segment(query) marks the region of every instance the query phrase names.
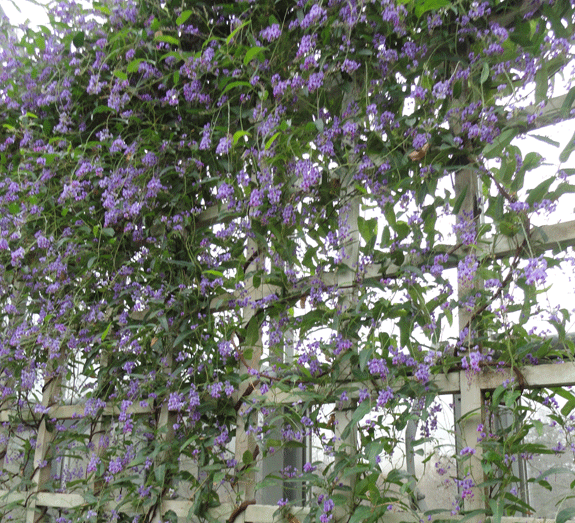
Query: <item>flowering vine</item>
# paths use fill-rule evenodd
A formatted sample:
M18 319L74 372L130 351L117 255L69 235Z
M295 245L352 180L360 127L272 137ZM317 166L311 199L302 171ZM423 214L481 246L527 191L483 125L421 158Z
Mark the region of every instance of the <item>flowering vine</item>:
M274 481L288 486L274 502L284 511L314 496L307 521L359 521L378 521L390 510L414 510L415 489L399 466L381 478L380 461L397 453L409 419L421 419L425 438L433 439L440 407L433 381L438 374L464 369L470 381L484 370L572 358L573 344L566 333L573 310L559 303L538 333L527 322L546 305L538 300L551 270L573 260L568 250L556 258L540 248L531 221L575 190L569 180L575 170L564 166L534 186L527 178L543 159L536 153L523 154L512 140L550 121L545 108L556 73L572 73L574 11L570 2L309 0L214 3L105 0L87 8L73 0L50 5L50 26L11 28L3 21L0 81L0 315L0 404L8 414L0 430L0 445L5 452L0 488L16 492L36 486L45 492L85 493L83 505L59 510L56 521L150 521L163 511L162 499L191 499L190 515L208 519L209 510L227 502L237 509L252 501L247 484L254 479L262 491ZM517 482L509 456L570 452L571 411L551 406L565 438L552 449L527 441L535 417L520 414L511 434L487 419L481 433L487 493L510 515L528 510L511 490ZM520 395L541 404L549 401L549 390L528 390L519 378L490 392L490 416L502 403L516 409ZM460 496L444 510L459 513L476 486L465 468L475 449L453 450ZM271 455L312 444L320 457L259 477ZM450 180L463 170L472 171L479 183L473 212L461 209L467 193L454 189ZM522 238L505 256L484 247L498 240ZM569 85L565 103L552 117L559 120L572 116L573 86ZM50 434L46 459L34 465L38 441ZM460 309L472 318L460 332L453 319ZM1 508L3 516L17 517L24 501ZM56 415L57 405L73 406L74 416ZM235 450L241 435L251 444L241 456ZM570 143L559 157L567 165L574 144ZM484 512L501 516L499 505L487 504ZM335 415L351 411L347 427ZM446 247L445 235L456 234L456 244ZM443 218L458 215L451 231ZM357 442L346 442L357 426ZM563 390L568 406L575 399Z

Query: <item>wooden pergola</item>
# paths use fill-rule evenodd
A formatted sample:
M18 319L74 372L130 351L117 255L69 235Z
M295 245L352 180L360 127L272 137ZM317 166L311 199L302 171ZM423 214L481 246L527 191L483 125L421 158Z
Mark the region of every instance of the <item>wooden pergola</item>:
M23 415L34 420L40 419L33 464L33 475L29 491L0 491L0 505L22 505L26 523L42 523L48 520L47 509L66 509L83 506L87 501L81 493L57 493L44 491L50 478L51 464L53 459L51 421L71 420L83 415L84 405L58 405L62 382L55 378L44 385L41 404L47 413L39 415L31 409ZM476 429L484 414L483 396L485 392L494 390L505 381L516 377L512 369L491 370L487 368L470 382L463 370L435 376L433 383L439 395L456 394L461 396L461 411L460 438L467 446L477 447ZM268 523L273 520L278 506L255 503L258 496L255 491L256 480L255 472L241 485L242 499L249 500L238 506L230 501L213 510L212 516L230 523ZM347 247L347 270L321 276L327 286L335 285L343 289L352 289L359 256L360 238L358 224L361 203L359 198L352 198L350 204L349 219L353 240ZM569 362L561 365L549 364L521 367L521 373L528 388L575 386L575 364ZM575 245L575 221L535 228L528 232L530 245L540 252L553 249L564 249ZM476 204L478 182L476 173L471 169L456 174L456 194L466 196L459 212L473 214ZM516 252L525 239L524 234L513 237L497 237L478 246L477 253L506 258ZM171 499L165 498L156 512L154 522L161 523L166 512L173 511L181 521L191 521L187 516L194 503L187 499ZM254 451L255 443L253 437L246 434L241 409L238 413L235 446L236 459L240 462L245 451ZM565 110L566 97L562 96L548 101L536 125L540 127L554 123ZM388 278L399 274L403 268L390 264L373 264L367 268L365 278ZM172 438L175 415L164 402L159 417L159 428L165 427L164 438ZM246 286L252 301L263 298L277 290L268 285L255 286L251 278ZM471 475L478 484L483 479L480 448L471 459ZM196 228L213 226L218 215L217 209L210 209L197 218ZM484 498L479 491L472 498L465 500L465 511L484 509ZM390 513L385 519L391 523L406 521L418 522L418 518L409 513ZM350 422L351 410L343 410L336 413L336 430L341 431ZM13 416L15 406L4 404L0 412L0 423L8 423ZM128 408L128 413L135 415L150 415L154 409L134 404ZM100 423L105 426L106 419L119 414L119 407L105 406ZM261 351L254 350L252 357L246 363L252 368L260 368ZM345 308L351 306L355 298L353 290L348 290L343 298ZM257 257L245 269L246 275L257 270L262 261ZM214 310L226 310L227 301L219 298L211 303ZM463 256L464 250L453 245L445 245L445 252ZM469 313L462 309L459 313L460 327L466 326L470 318ZM243 312L243 321L247 325L255 313L252 308L246 307ZM525 522L527 517L502 517L504 523ZM351 448L355 445L356 435L352 433L342 442ZM293 523L307 512L306 508L292 511ZM246 259L250 259L249 253L258 249L249 239L246 245ZM291 401L289 392L273 398L278 403ZM415 266L424 262L415 255L404 264ZM1 448L0 471L4 466L7 442ZM247 384L237 392L238 399L246 392ZM527 113L535 113L539 108L533 107L523 110ZM351 477L345 480L351 485L355 479ZM341 187L342 194L352 188ZM228 295L228 301L236 299L235 295ZM123 504L122 510L129 512L130 508ZM114 504L109 504L106 509L114 509ZM566 107L568 112L574 107ZM302 291L294 290L294 295Z

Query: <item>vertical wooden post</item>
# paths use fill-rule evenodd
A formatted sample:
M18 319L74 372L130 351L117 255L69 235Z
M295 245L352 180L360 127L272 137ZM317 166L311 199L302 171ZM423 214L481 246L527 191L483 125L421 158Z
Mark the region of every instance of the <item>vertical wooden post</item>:
M257 321L255 309L250 305L243 308L243 325L249 330L256 327L259 333L255 343L247 348L252 351L250 357L242 357L240 364L240 374L246 373L251 369L259 369L260 360L262 355L261 333L258 326L252 327L249 322ZM236 428L235 447L235 458L238 463L242 463L245 452L249 451L253 457L256 447L256 442L253 435L247 433L244 406L238 409ZM244 473L238 484L237 497L241 502L255 500L255 493L256 477L255 472ZM258 245L253 239L248 239L246 249L246 259L251 260L246 269L246 274L254 273L263 268ZM252 274L247 279L246 287L251 301L263 298L263 284L256 288L254 284L254 278ZM236 400L240 399L251 384L243 382L238 389Z
M342 267L337 274L337 281L339 288L343 290L340 305L342 314L351 309L357 301L357 291L355 283L359 258L359 237L358 220L361 197L353 197L350 202L348 209L343 210L346 216L346 223L349 228L349 238L344 248L345 256ZM355 427L350 431L346 438L342 438L344 429L351 421L356 404L354 400L349 400L343 405L341 410L335 410L335 450L352 455L356 452L357 442L357 433ZM336 507L335 514L335 521L345 521L353 507L353 494L356 479L354 475L350 475L339 481L348 490L344 491L347 499L347 506ZM350 360L346 360L339 369L339 378L342 382L349 381L352 375ZM349 187L345 190L349 195L354 191L351 182ZM357 350L357 346L350 350Z
M41 491L50 478L52 453L51 444L54 436L53 432L49 429L46 420L49 414L42 414L42 416L38 430L33 463L34 470L32 480L32 487L29 493L26 509L26 523L40 523L45 520L46 507L37 512L36 501L36 494ZM62 357L52 361L47 366L47 375L44 386L41 405L46 408L58 402L62 384L62 378L59 372L58 366L62 361Z
M176 421L176 417L175 413L169 411L168 404L168 398L166 398L161 407L157 427L160 441L167 445L174 437L174 431L173 426ZM163 523L164 505L164 499L168 485L171 481L171 476L166 469L164 476L164 487L157 502L158 504L151 523ZM156 467L168 467L170 461L174 459L173 454L168 450L164 450L157 455L156 462ZM171 346L165 359L164 366L164 372L171 372L173 368L173 356Z
M483 421L484 414L483 410L482 391L478 380L468 380L465 372L461 371L460 379L461 389L461 420L459 420L460 441L457 447L458 451L467 446L476 449L476 453L471 456L469 470L457 470L460 477L467 471L475 485L482 483L484 478L481 462L481 449L476 447L477 439L477 425ZM456 198L460 195L466 193L460 211L461 218L466 220L478 218L478 181L476 173L471 169L464 169L455 174L455 188ZM475 487L471 489L472 497L466 497L463 508L467 511L471 511L486 508L483 490ZM460 332L469 324L468 341L471 337L472 325L471 326L472 313L465 308L460 306L458 315ZM458 300L463 300L469 293L482 287L480 279L472 282L471 289L459 286L458 291Z
M109 418L105 418L103 414L100 419L97 421L94 434L91 437L91 442L94 446L93 449L97 456L101 459L104 453L104 447L100 445L101 439L105 437L106 432L110 425ZM104 485L104 479L98 479L93 482L94 495L98 496ZM100 369L108 367L108 361L109 361L107 352L101 352L100 359Z

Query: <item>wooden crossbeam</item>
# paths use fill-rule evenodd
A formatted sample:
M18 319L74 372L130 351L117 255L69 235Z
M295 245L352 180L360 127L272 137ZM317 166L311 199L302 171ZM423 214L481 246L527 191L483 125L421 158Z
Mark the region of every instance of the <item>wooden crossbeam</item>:
M86 501L81 494L51 493L38 493L37 498L37 505L51 508L71 509L84 506ZM275 505L263 505L253 504L247 506L242 512L238 513L234 523L270 523L274 521L274 514L277 514L279 508ZM173 511L177 517L189 523L199 523L204 520L197 517L188 518L188 514L193 505L193 501L167 499L162 503L166 511ZM416 512L399 512L391 511L385 515L385 523L419 523L424 517ZM239 506L229 503L223 503L218 507L211 509L204 516L208 516L218 521L227 521L232 513L236 512ZM515 517L503 516L500 523L543 523L551 521L550 519L534 517ZM23 492L0 491L0 498L7 503L16 503L25 501L27 493ZM288 508L287 513L294 517L301 523L309 512L310 508L297 506ZM449 512L434 514L431 521L440 520L459 521L461 516L453 516ZM117 509L119 503L110 502L104 506L105 510ZM129 513L135 513L139 512L135 508L123 504L122 508ZM288 521L295 523L290 517Z
M561 387L575 386L575 362L564 362L562 363L548 363L537 365L527 365L515 368L503 367L493 368L485 366L480 374L469 377L478 382L481 390L493 390L499 386L505 381L517 376L517 370L521 373L527 388ZM464 388L468 379L465 374L461 375L460 371L453 371L446 374L435 374L427 385L437 391L438 395L456 394L461 392L462 378ZM61 420L83 417L84 409L83 405L72 405L70 406L51 407L45 418ZM280 404L290 404L300 398L288 392L278 392L273 389L262 396L269 402ZM384 385L375 380L367 384L352 381L344 383L350 398L357 399L359 396L358 389L367 387L373 390L378 390ZM152 414L156 409L150 406L131 405L125 412L136 416ZM22 415L22 411L18 411L11 409L5 409L0 414L0 423L7 421L16 414ZM119 415L120 410L116 407L107 406L102 409L102 416L106 417ZM397 390L404 386L405 380L399 380L391 385L392 389ZM24 419L33 419L33 406L24 416ZM318 393L323 389L317 388Z

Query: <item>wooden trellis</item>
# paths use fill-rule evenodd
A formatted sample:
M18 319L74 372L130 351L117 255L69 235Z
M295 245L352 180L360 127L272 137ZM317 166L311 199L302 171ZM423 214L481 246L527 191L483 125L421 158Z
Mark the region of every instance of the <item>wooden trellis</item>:
M50 463L53 458L51 443L53 435L49 428L49 420L70 420L83 415L84 405L58 405L58 393L62 385L59 379L53 379L45 384L41 403L48 411L41 415L34 456L32 488L25 492L0 492L1 504L24 503L26 523L39 523L45 520L46 511L50 508L66 509L85 505L85 499L81 494L44 492L43 488L50 475ZM483 396L486 391L494 390L504 381L515 377L511 369L490 370L486 369L469 383L464 371L435 376L433 383L439 394L460 394L464 422L461 427L461 438L469 446L476 447L476 429L483 412ZM575 385L575 363L565 363L561 365L522 366L521 371L526 386L531 388L569 386ZM347 247L346 270L337 274L324 274L322 278L326 284L350 288L355 278L359 244L358 223L360 200L356 199L350 202L349 222L352 232L352 241ZM575 246L575 221L530 230L530 240L537 251ZM213 510L213 516L239 523L269 523L278 507L258 504L237 507L230 501ZM492 242L479 245L478 251L498 257L509 256L525 239L519 235L511 238L498 237ZM186 521L193 501L182 499L172 499L165 497L153 521L161 523L163 514L172 510L182 521ZM457 191L469 190L461 210L471 212L475 204L473 187L477 186L476 175L469 170L458 174ZM255 441L245 433L241 409L238 416L235 451L238 462L246 450L255 451ZM401 266L373 264L367 268L366 278L392 277L400 272ZM159 415L160 432L164 427L164 438L173 438L174 416L165 402ZM545 123L553 122L564 101L564 96L548 102L546 113L539 121ZM242 498L249 501L257 499L254 489L256 481L254 473L246 478L241 486ZM269 286L255 286L252 281L247 281L247 288L253 300L260 299L276 290ZM471 474L478 484L483 476L480 452L471 458ZM483 509L483 497L479 491L472 498L465 500L465 510ZM211 226L217 215L217 211L209 211L200 216L198 226ZM9 423L14 407L5 403L0 410L0 423ZM418 519L414 515L391 513L386 518L391 523ZM154 412L152 407L133 405L127 411L134 415L148 415ZM337 426L343 428L348 424L349 409L338 413ZM247 363L252 368L258 368L261 352L255 351ZM119 414L119 408L108 406L102 412L103 419ZM245 272L255 271L262 260L256 255ZM289 393L274 396L274 401L289 403L291 398ZM225 310L226 304L219 298L211 304L215 310ZM245 308L242 320L247 324L254 313L253 309ZM525 517L505 517L501 519L506 523L525 521ZM259 247L251 239L247 245L248 256ZM343 298L346 307L353 303L354 297L350 291ZM464 326L469 318L464 311L460 311L460 325ZM296 519L306 513L306 508L291 511ZM37 419L39 415L31 410L23 414L30 419ZM416 258L406 261L410 266L423 262ZM462 256L463 250L455 251L451 245L444 248ZM355 444L353 434L346 443L352 448ZM173 459L173 456L160 455L157 460ZM116 505L110 502L105 508L113 509ZM244 393L246 389L239 389L238 398ZM121 510L130 511L130 507L124 505ZM237 297L229 294L229 300ZM353 478L347 478L351 486Z

